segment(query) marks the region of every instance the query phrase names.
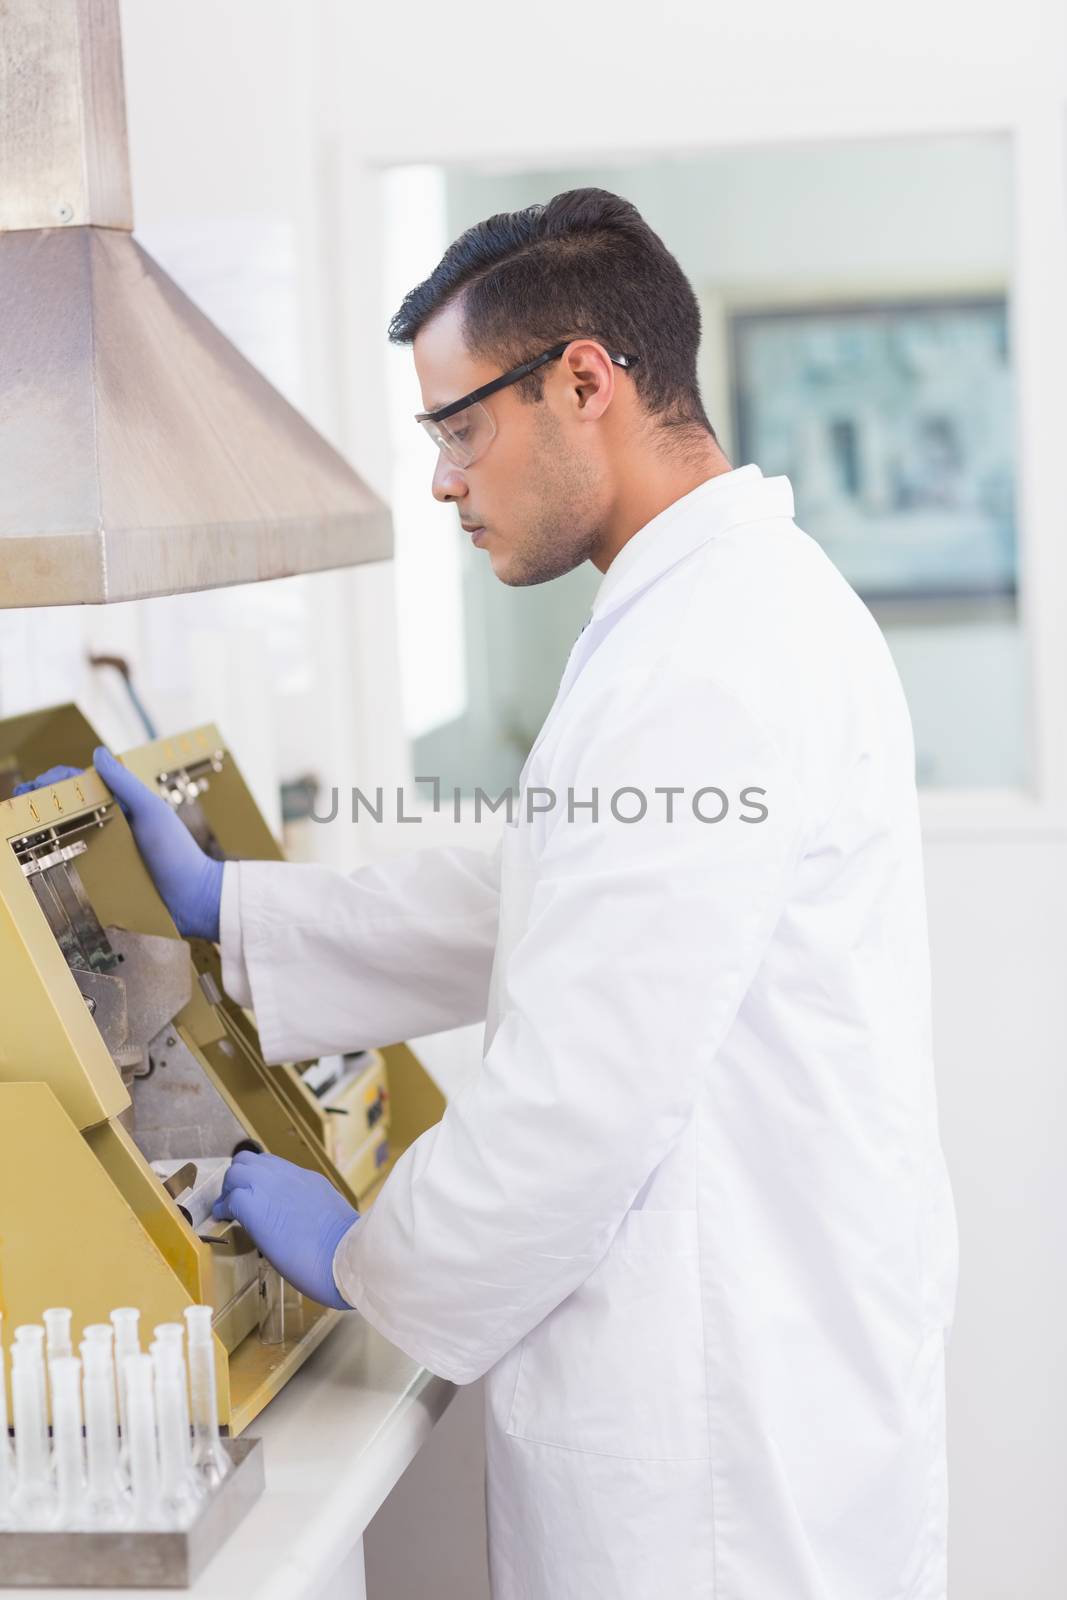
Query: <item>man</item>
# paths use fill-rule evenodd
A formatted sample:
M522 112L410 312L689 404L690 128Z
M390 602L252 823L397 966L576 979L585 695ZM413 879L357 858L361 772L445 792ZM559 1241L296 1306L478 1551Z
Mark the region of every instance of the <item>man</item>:
M729 466L706 418L696 384L699 309L680 267L629 203L599 190L580 190L470 229L405 301L390 332L412 348L437 461L433 484L506 584L542 583L590 560L605 576L522 776L520 802L495 855L435 850L342 877L318 866L208 862L167 808L103 752L99 769L128 809L141 848L182 931L220 937L228 992L255 1009L267 1060L297 1059L487 1019L479 1077L398 1163L371 1212L359 1220L325 1181L268 1155L236 1158L217 1213L238 1218L289 1279L328 1303L352 1306L422 1365L461 1384L486 1374L490 1565L499 1600L945 1600L944 1359L956 1288L956 1222L938 1134L930 1040L926 931L910 724L897 677L874 621L814 542L795 527L789 482Z

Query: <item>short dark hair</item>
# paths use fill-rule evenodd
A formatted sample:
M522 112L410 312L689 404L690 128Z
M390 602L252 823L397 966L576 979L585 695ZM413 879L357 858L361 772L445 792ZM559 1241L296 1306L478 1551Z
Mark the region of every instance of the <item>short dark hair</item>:
M495 215L465 231L448 249L430 276L409 292L388 327L392 343L409 344L434 315L462 294L465 342L470 350L512 367L566 338L593 337L611 352L639 356L632 378L648 412L664 427L712 431L700 395L696 368L701 326L697 297L680 266L632 203L603 189L585 188L562 192L546 203ZM543 368L518 386L527 400L543 397Z

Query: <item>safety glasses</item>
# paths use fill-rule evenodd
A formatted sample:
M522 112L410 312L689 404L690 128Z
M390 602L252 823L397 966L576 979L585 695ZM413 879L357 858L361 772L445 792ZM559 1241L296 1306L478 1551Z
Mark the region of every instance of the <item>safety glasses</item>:
M417 414L415 419L423 428L438 449L455 465L462 468L470 466L484 454L495 435L496 428L491 414L482 402L492 394L522 379L548 363L561 357L574 340L570 339L559 343L540 355L520 365L455 401L432 412ZM638 360L637 355L609 354L609 360L624 370L632 367Z

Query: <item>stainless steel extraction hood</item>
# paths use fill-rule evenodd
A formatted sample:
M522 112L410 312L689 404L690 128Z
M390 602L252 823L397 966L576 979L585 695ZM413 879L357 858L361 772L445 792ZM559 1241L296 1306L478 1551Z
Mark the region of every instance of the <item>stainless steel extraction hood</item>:
M386 558L393 551L389 511L340 456L234 348L133 239L117 0L0 0L0 607L115 601L266 579Z

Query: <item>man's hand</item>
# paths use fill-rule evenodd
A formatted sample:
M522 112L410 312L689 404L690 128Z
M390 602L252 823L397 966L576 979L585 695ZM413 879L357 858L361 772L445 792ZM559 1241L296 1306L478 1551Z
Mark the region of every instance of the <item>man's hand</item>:
M323 1305L340 1309L351 1309L336 1287L331 1266L340 1241L359 1220L359 1215L325 1177L274 1155L239 1151L225 1175L222 1192L212 1211L217 1220L237 1220L282 1277L300 1292Z
M180 933L185 937L201 937L217 942L219 935L219 915L224 864L204 854L169 803L129 772L106 748L100 747L93 753L96 770L115 796L128 820L143 860ZM81 769L59 765L15 789L17 795L78 775Z

